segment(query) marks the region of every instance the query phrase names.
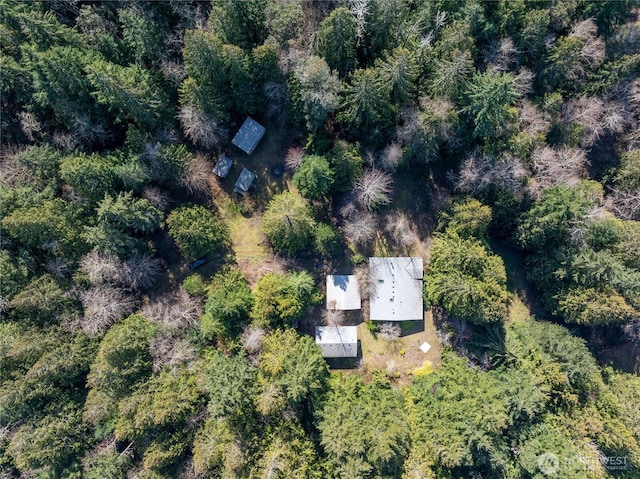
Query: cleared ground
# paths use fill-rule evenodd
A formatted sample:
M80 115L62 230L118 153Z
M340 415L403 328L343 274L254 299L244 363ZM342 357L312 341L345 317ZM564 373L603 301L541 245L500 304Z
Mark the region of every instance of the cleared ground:
M361 323L358 327L358 336L360 340L363 358L362 367L366 377L370 377L371 373L376 370L386 370L395 375L399 384L406 384L410 381L412 374L415 369L424 365L425 361L430 361L434 368L439 366L441 361L441 346L436 334L431 312L426 312L420 331L390 340L384 339L378 334L374 335L369 330L366 323ZM432 346L426 354L419 349L421 344L426 341Z

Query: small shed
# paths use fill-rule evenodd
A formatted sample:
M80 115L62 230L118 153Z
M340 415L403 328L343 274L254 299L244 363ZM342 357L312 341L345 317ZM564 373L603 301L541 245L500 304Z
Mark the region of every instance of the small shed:
M223 154L219 159L214 168L213 167L213 171L219 178L226 178L232 166L233 162L231 158Z
M327 275L326 280L326 308L329 310L357 310L361 309L361 297L358 282L356 276L352 275Z
M232 140L232 143L249 155L251 155L259 142L264 135L266 131L264 127L250 117L247 117L243 124Z
M357 357L358 354L357 349L357 326L323 327L316 327L315 334L316 343L320 348L322 352L322 356L326 358L348 358Z
M256 177L256 174L244 167L243 168L238 178L235 183L234 188L235 192L243 195L248 192L252 185Z
M424 319L423 290L423 260L419 257L382 257L369 259L370 272L370 319L376 321L415 321Z

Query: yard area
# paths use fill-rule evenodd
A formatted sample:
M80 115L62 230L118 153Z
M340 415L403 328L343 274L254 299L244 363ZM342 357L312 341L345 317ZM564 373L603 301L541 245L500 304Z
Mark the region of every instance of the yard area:
M235 148L226 153L235 161L228 175L224 180L211 174L211 185L213 204L229 228L231 248L237 264L253 286L266 271L286 271L284 262L271 251L265 237L260 228L262 213L273 196L289 187L286 177L281 174L285 155L291 141L279 128L267 128L267 132L253 154L249 156ZM359 372L369 379L374 370L388 370L399 384L408 384L414 369L422 367L427 361L434 368L439 366L441 359L441 346L437 336L431 312L425 312L423 322L410 322L411 330L405 330L400 338L388 340L370 331L363 319L368 313L368 302L365 295L363 310L346 315L348 324L357 325L361 352L361 368L335 369L348 374ZM375 256L400 256L413 255L428 258L431 234L434 224L431 211L432 195L416 182L414 172L398 179L394 202L390 208L381 213L378 236L373 247ZM255 173L257 177L253 187L247 195L242 196L232 191L235 181L244 166ZM324 304L312 308L300 322L300 330L313 335L315 326L324 323ZM404 247L398 247L389 227L399 222L405 223L412 241ZM426 354L418 348L426 341L432 346ZM319 282L323 284L325 271L315 270ZM351 265L341 264L349 270ZM349 273L341 270L336 273Z
M284 177L281 173L283 160L290 142L284 130L277 128L267 128L266 132L253 154L249 156L236 147L230 147L227 154L235 161L226 178L219 178L212 173L210 179L213 203L229 228L231 247L238 265L253 286L264 273L271 271L284 271L284 266L268 247L267 240L260 228L262 212L272 197L286 189L287 185ZM256 174L256 179L251 190L244 196L234 192L234 184L244 166Z
M358 336L361 343L363 366L366 376L370 376L374 370L387 370L396 374L398 384L408 384L415 369L424 365L425 361L429 361L435 369L440 365L442 348L437 336L431 312L427 310L424 317L424 321L419 328L414 328L420 330L410 334L404 335L397 339L388 340L381 338L378 334L374 336L369 330L366 323L361 323L358 327ZM432 346L426 354L420 350L420 345L426 341Z

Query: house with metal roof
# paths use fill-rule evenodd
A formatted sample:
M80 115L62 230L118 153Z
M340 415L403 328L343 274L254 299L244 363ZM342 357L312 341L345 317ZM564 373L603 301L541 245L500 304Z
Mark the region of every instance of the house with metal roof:
M424 319L423 290L423 260L419 257L377 257L369 259L370 281L369 299L370 303L370 319L374 321L399 321L420 320Z
M356 276L352 275L327 275L326 280L326 308L329 310L357 310L361 309L361 298L359 286Z
M216 164L213 169L214 174L221 178L225 178L228 174L233 164L233 162L231 158L225 155L222 155Z
M325 326L320 326L315 328L315 337L316 343L320 348L322 352L322 356L326 358L350 358L357 357L358 351L357 326L351 326L331 327Z
M248 192L252 185L256 177L256 174L244 167L235 183L234 188L235 192L243 195Z
M251 155L266 131L264 127L250 117L247 117L243 124L232 140L232 143L249 155Z

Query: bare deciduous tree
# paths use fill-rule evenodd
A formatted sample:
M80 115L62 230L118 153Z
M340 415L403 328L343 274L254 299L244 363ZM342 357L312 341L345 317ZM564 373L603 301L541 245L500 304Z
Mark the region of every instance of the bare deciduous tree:
M471 324L467 321L460 319L456 317L449 317L448 324L451 329L453 333L452 341L454 346L461 347L470 340L473 332Z
M385 147L382 151L379 156L379 163L382 168L387 171L395 171L399 165L403 157L403 152L401 146L397 143L394 142Z
M345 316L344 311L335 309L324 309L322 314L323 316L323 321L325 325L332 326L339 326L343 324L345 320Z
M533 84L535 77L534 73L530 70L526 68L521 68L518 72L514 77L513 83L515 87L518 94L523 97L529 94L533 91Z
M261 344L263 336L266 334L265 330L258 326L250 325L245 328L241 338L242 343L244 348L250 355L255 356L260 353L261 349Z
M390 215L387 219L387 223L385 229L391 236L394 242L401 248L406 249L418 241L418 237L406 216L401 214L397 214L395 215Z
M456 125L457 121L455 111L452 104L444 99L421 98L419 109L412 107L405 107L400 113L401 123L396 132L399 143L410 150L413 158L425 163L434 160L438 157L438 148L441 143L446 143L454 147L458 142L456 135Z
M450 176L455 183L457 191L469 193L482 191L492 184L521 195L522 186L524 179L528 173L524 165L519 159L509 155L503 155L497 161L488 155L480 155L474 151L463 163L458 174Z
M629 220L640 220L640 189L629 191L624 191L613 188L610 188L611 194L609 197L610 208L618 217Z
M379 332L378 333L383 339L390 340L397 339L400 337L402 330L399 324L390 322L385 322L380 324L378 328Z
M567 102L563 108L562 117L565 122L572 122L582 127L586 131L582 140L582 145L586 147L593 145L596 141L606 133L621 133L628 122L628 114L622 103L612 101L606 102L601 99L596 97L581 96Z
M201 313L201 308L196 298L192 298L187 292L181 288L173 295L168 295L161 298L153 303L143 307L142 312L149 320L158 324L168 329L187 329L195 326Z
M161 188L154 186L149 186L144 188L141 196L148 201L155 207L161 211L166 212L168 208L169 204L169 199L167 195Z
M93 250L82 258L80 262L80 270L86 274L88 279L92 285L109 284L117 285L134 290L140 290L148 288L153 285L158 278L162 270L160 260L144 255L137 255L125 261L120 260L117 256L103 253Z
M576 24L573 28L569 36L574 38L578 38L584 40L584 44L580 52L580 57L581 63L592 69L596 68L605 60L605 44L603 40L597 36L597 26L592 18L590 18Z
M548 133L551 127L551 122L549 116L541 111L537 106L527 100L521 102L518 109L519 122L521 130L533 137L537 137L539 135Z
M392 359L390 359L386 364L386 368L385 368L389 376L392 377L396 376L398 373L398 369L396 361Z
M390 175L380 170L373 168L368 168L361 176L357 177L354 183L354 192L359 203L368 210L372 210L379 206L391 203L391 196L393 180Z
M484 55L488 64L488 68L498 72L505 72L509 71L511 66L517 62L517 59L520 52L510 37L504 37L497 40L491 41L484 51Z
M268 81L263 87L264 94L267 100L267 113L269 117L280 120L286 119L289 103L289 96L286 84L272 81Z
M545 146L536 148L531 156L531 164L533 176L536 184L532 185L534 193L538 194L543 190L558 184L569 186L577 185L585 176L587 163L586 154L584 150L576 148L564 147L557 149Z
M0 295L0 313L4 313L8 311L10 308L10 303L8 299L2 295Z
M295 172L299 167L302 162L304 156L304 152L303 148L299 147L292 147L288 149L288 150L284 160L285 166L288 171Z
M135 309L137 302L134 297L125 293L122 289L106 284L101 284L80 292L80 300L82 304L84 312L83 318L80 321L80 325L88 336L95 336L104 332L118 320L132 313Z
M0 181L10 187L15 187L31 183L35 180L30 173L28 167L18 160L18 155L25 150L13 145L9 145L5 146L2 146L0 152Z
M213 166L203 155L197 155L188 161L187 161L179 180L182 186L192 193L208 195L211 193L209 180Z
M119 273L119 279L121 284L126 287L135 290L144 290L149 288L155 284L162 271L161 260L152 258L146 255L136 255L124 262Z
M70 152L75 149L79 146L79 142L75 140L71 133L63 131L54 131L51 137L51 141L53 145L57 148L66 152Z
M344 203L344 205L339 209L339 213L343 218L348 219L355 215L360 213L357 204L352 200Z
M122 266L121 260L116 256L102 253L97 250L93 250L84 256L80 261L80 271L86 274L87 278L92 285L98 285L108 283L119 284L119 272Z
M61 198L70 203L78 205L87 205L88 200L82 196L76 191L68 185L62 185L60 195Z
M107 139L108 133L103 125L94 121L87 115L78 115L75 119L74 126L71 132L73 141L78 144L88 146L95 144L104 145Z
M56 257L46 262L45 266L47 271L53 276L57 278L64 278L68 276L70 272L69 263L67 260L61 257Z
M186 78L187 74L183 64L162 58L160 68L163 75L168 81L177 86ZM181 38L171 35L166 38L174 44L180 45L177 51L181 51L183 42Z
M184 133L192 142L205 148L210 149L220 145L227 136L226 130L219 121L209 118L203 113L199 111L193 106L188 105L181 108L178 117Z
M589 225L595 222L601 221L610 217L610 213L604 206L596 205L589 210L585 215L572 221L569 232L569 237L574 244L584 245L586 232Z
M180 366L193 360L196 356L195 347L188 338L177 336L170 331L163 331L152 339L149 346L149 351L153 359L153 371L158 372L167 366L172 371L176 371Z
M353 274L356 278L359 288L360 294L362 299L368 299L369 295L369 265L361 265L354 268Z
M621 94L619 95L624 102L625 108L628 113L628 125L636 125L640 124L640 79L637 79L621 89ZM640 128L633 127L628 129L629 131L623 136L622 140L627 144L626 147L629 150L640 149Z
M32 113L24 111L17 114L20 121L20 125L23 132L27 138L31 141L35 141L39 138L43 128L42 125Z
M374 239L377 230L376 219L371 213L365 212L356 214L346 220L343 226L343 231L347 239L354 244L359 245L363 245L368 243Z
M640 318L631 321L623 326L623 330L626 338L633 342L640 343Z

